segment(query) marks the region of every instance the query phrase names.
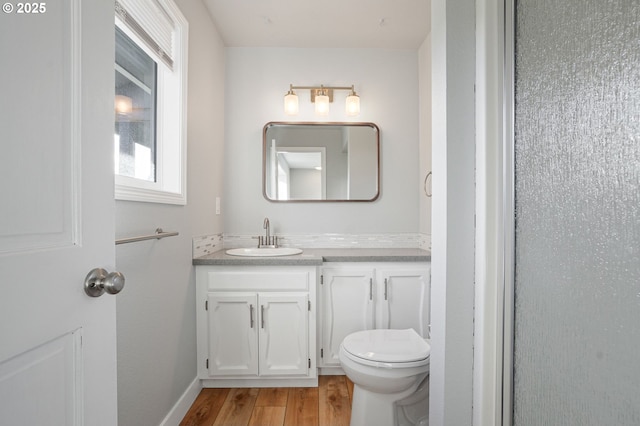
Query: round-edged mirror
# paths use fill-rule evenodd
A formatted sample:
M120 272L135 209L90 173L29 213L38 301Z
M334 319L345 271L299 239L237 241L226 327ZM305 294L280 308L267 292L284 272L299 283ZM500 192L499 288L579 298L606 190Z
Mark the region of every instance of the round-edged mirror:
M374 123L349 123L269 122L263 128L263 193L266 199L275 202L370 202L376 200L380 193L380 130Z

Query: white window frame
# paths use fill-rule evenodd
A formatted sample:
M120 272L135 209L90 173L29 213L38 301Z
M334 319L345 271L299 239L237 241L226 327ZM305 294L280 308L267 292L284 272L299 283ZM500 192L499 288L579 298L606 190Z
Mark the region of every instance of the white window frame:
M187 101L188 22L172 0L157 0L174 22L173 55L173 71L132 31L116 15L115 24L157 63L156 140L156 182L152 182L115 174L115 200L122 200L184 205L187 203Z

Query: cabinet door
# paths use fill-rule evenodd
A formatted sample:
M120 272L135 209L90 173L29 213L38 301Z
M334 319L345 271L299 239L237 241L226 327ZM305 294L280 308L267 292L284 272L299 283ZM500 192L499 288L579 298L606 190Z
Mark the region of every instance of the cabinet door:
M376 328L393 329L403 329L412 328L423 337L428 337L428 325L430 325L430 268L416 268L380 269L377 274L378 290L378 298Z
M372 329L374 325L374 297L373 268L324 268L323 273L323 279L322 290L323 294L322 361L322 366L339 366L339 351L340 345L346 336L356 331Z
M258 348L257 295L253 293L230 293L214 292L208 294L208 307L209 375L213 376L234 375L258 375Z
M307 294L293 293L289 294L279 293L270 294L261 292L258 297L260 314L259 332L260 376L279 375L307 375L309 362L308 349L308 319L309 315Z

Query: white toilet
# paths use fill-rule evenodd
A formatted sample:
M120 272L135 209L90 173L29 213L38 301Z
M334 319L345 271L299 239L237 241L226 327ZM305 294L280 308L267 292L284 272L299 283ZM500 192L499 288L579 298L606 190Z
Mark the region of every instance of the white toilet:
M350 426L428 426L428 403L430 344L412 329L399 330L391 329L378 329L355 332L346 337L340 347L339 358L343 369L348 377L354 384L354 391Z

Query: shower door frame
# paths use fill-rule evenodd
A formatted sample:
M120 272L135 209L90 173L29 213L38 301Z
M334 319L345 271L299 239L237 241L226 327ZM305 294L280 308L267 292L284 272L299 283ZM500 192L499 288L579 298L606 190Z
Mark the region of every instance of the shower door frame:
M502 336L503 351L502 356L503 364L502 379L502 426L511 426L513 422L513 389L514 367L515 297L515 131L514 127L515 119L515 0L504 0L504 52L503 125L503 198L504 272L504 284L502 298L503 309Z
M515 0L478 0L476 23L476 179L477 222L476 231L476 267L474 366L474 392L473 425L511 426L513 421L513 397L515 249L515 167L514 159Z
M514 22L515 0L475 0L475 52L471 52L476 67L475 88L475 136L475 195L475 274L473 328L473 378L472 425L477 426L511 426L513 403L513 348L515 245L514 160ZM444 343L434 338L434 344ZM431 420L442 421L440 412L439 417ZM442 260L434 256L434 263ZM455 328L459 324L448 325Z

